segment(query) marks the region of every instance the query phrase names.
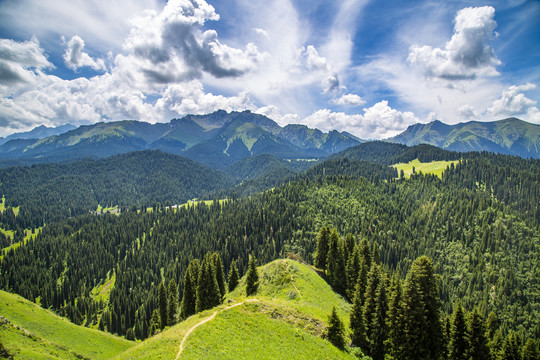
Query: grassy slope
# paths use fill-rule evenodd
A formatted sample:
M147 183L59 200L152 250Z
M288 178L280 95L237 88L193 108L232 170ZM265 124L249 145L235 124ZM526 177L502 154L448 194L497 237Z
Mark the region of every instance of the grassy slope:
M442 174L451 163L457 164L459 161L435 161L427 163L421 163L418 159L414 159L408 163L399 163L392 166L398 170L398 174L402 169L408 178L412 173L412 168L415 167L416 173L422 172L424 174L433 174L441 178Z
M0 291L0 315L5 319L0 319L0 338L9 352L14 355L16 359L54 359L74 358L82 356L91 359L107 359L132 347L135 343L114 336L110 334L78 326L16 295Z
M260 284L257 294L251 298L257 301L245 302L245 277L241 281L237 288L227 296L225 303L220 307L192 316L185 321L145 341L117 357L119 359L174 359L184 336L192 327L216 313L215 318L197 327L185 341L182 359L311 359L354 359L352 355L338 350L320 336L324 329L332 307L336 307L341 318L347 324L350 305L342 298L333 292L329 285L316 274L310 267L291 260L278 260L259 268ZM230 304L242 303L242 305L229 308ZM294 280L295 289L291 280L291 273Z

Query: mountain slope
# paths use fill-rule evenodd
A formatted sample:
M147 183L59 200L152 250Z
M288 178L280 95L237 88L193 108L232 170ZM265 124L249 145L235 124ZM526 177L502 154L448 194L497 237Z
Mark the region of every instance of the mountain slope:
M259 268L260 283L258 292L251 298L245 298L245 276L240 282L237 288L228 295L224 305L193 316L116 357L115 359L175 358L190 359L289 359L354 359L353 356L339 350L321 337L333 305L337 308L340 317L347 323L350 306L345 300L331 290L333 289L308 266L292 260L276 260Z
M60 126L51 128L41 125L27 132L24 132L12 134L4 138L0 138L0 145L12 140L19 139L40 139L61 134L76 128L76 126L69 124L65 124Z
M469 151L488 151L525 157L540 158L540 125L531 124L515 118L510 118L492 122L481 122L475 121L453 125L448 125L436 120L428 124L417 124L409 126L406 131L388 140L392 142L413 146L422 143L434 145L448 150L464 152Z
M103 332L78 326L60 317L17 295L11 294L0 290L0 337L6 349L17 359L35 359L39 358L56 359L78 359L82 358L97 359L108 359L134 346L136 343Z

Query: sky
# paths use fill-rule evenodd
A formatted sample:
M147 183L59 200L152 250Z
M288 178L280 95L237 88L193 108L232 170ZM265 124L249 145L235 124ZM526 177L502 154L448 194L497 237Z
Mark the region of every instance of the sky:
M221 109L232 111L248 110L268 116L279 124L299 123L325 130L347 131L363 139L381 139L396 135L414 123L426 123L437 119L449 124L473 120L492 121L514 116L540 125L540 1L506 0L495 1L375 0L265 0L168 0L0 0L0 136L29 130L39 125L56 126L68 123L78 125L129 119L151 122L165 122L191 114L206 114Z

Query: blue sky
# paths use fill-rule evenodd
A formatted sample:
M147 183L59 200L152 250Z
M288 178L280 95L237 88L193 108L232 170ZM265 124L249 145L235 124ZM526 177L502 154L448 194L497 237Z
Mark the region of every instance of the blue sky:
M168 2L153 0L47 0L2 0L0 6L0 136L27 130L39 125L54 126L69 122L74 125L128 119L162 123L190 113L202 114L222 109L229 111L246 109L269 116L280 124L301 123L324 130L345 130L365 139L381 139L397 134L411 124L438 119L450 124L469 120L490 121L515 116L534 123L540 123L540 2L516 0L498 1L374 1L360 0L328 1L172 0Z

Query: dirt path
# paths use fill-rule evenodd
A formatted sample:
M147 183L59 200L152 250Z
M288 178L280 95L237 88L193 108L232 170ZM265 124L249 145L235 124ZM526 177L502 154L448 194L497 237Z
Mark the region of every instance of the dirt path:
M248 300L229 306L224 308L220 310L217 310L210 316L191 327L184 336L179 347L178 353L177 354L175 360L178 360L184 348L184 344L190 334L198 327L214 319L218 312L222 312L243 304L247 302L256 302L260 300L256 299L248 299Z

